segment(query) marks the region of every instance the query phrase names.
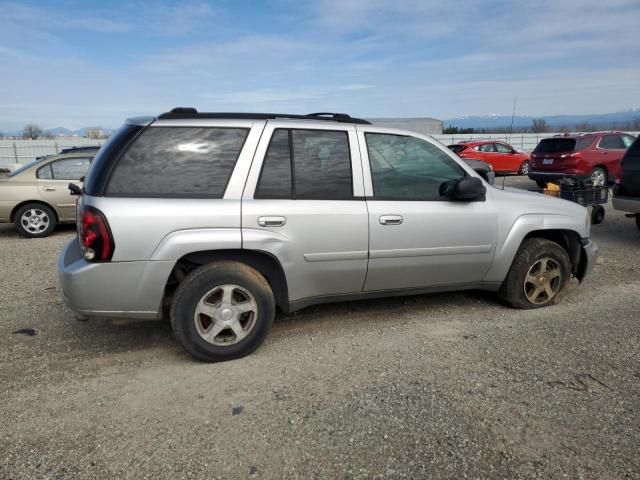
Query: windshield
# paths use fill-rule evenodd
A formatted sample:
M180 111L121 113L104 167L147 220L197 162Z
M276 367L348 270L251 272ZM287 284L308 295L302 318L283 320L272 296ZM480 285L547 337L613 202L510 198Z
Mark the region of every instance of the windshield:
M45 159L47 158L45 157L40 157L15 170L7 176L9 177L13 177L19 174L25 170L40 162Z

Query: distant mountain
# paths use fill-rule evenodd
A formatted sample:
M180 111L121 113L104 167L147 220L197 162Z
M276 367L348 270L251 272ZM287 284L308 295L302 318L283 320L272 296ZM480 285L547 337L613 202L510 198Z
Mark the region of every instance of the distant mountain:
M578 115L526 116L514 116L513 123L514 128L522 128L531 126L533 119L544 119L549 127L562 127L573 128L577 125L585 122L596 126L613 127L640 119L640 109L636 108L621 112L601 114ZM511 123L511 116L505 115L484 115L482 116L468 116L450 119L444 121L444 127L472 128L481 129L508 128Z

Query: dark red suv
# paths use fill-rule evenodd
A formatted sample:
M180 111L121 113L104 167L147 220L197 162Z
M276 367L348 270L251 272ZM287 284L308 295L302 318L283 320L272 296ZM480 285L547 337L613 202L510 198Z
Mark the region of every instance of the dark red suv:
M594 185L600 186L614 181L622 158L626 150L633 142L635 138L631 135L620 132L595 132L580 134L570 134L542 139L532 153L530 159L530 166L528 176L542 187L548 182L560 179L564 177L571 177L577 180L591 180Z

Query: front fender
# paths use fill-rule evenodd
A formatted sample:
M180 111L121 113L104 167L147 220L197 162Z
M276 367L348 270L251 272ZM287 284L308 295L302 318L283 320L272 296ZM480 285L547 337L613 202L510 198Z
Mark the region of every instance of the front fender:
M523 240L530 234L537 231L556 231L561 230L574 232L581 237L586 237L585 226L577 224L575 217L559 214L524 214L520 216L507 228L500 232L499 239L505 239L498 243L493 263L483 280L487 282L502 282L505 278L512 264L516 254Z

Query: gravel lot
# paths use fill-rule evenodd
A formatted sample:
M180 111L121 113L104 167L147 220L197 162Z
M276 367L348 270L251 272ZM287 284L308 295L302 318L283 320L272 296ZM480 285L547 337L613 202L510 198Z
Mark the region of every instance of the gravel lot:
M640 331L638 324L640 305L640 235L633 221L608 207L605 222L591 229L602 254L592 278L570 292L561 305L534 311L518 311L503 306L490 295L478 292L419 296L313 307L277 321L265 345L248 358L221 364L198 364L180 350L167 323L97 320L79 324L63 306L56 278L56 254L74 233L72 226L60 229L48 239L30 240L19 238L10 225L0 226L0 291L3 297L0 319L0 478L128 478L173 479L298 478L302 479L415 478L640 478ZM20 328L35 328L36 336L12 334ZM509 178L507 184L530 187L528 180Z

